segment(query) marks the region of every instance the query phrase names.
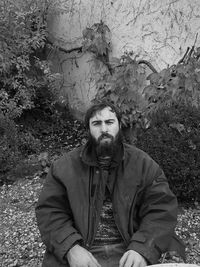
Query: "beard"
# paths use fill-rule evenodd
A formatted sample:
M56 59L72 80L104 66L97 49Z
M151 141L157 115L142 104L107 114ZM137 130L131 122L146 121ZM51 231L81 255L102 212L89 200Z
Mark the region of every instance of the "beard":
M120 146L122 142L122 134L120 129L119 131L115 137L107 133L103 133L98 139L95 139L89 132L89 142L95 150L97 155L97 157L112 157L117 150Z

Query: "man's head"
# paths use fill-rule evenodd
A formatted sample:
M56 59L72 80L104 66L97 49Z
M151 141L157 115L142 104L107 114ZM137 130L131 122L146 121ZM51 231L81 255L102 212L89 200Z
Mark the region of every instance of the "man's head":
M98 154L105 155L111 155L115 149L116 145L120 145L119 144L121 140L121 134L120 125L121 117L119 112L112 104L108 103L101 103L92 106L88 110L85 117L85 124L89 132L89 141L96 147Z

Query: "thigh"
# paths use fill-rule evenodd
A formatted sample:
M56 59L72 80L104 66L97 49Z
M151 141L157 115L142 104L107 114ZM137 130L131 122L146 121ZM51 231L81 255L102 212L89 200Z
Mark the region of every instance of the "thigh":
M118 244L107 245L97 246L93 246L91 250L90 251L94 256L102 267L117 267L119 266L119 262L121 258L126 250L126 248L124 244L122 243Z

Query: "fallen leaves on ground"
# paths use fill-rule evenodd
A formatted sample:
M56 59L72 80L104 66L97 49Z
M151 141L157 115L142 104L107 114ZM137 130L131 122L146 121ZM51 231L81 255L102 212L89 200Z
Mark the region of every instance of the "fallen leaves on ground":
M0 189L0 213L0 222L1 220L0 229L0 266L5 267L40 267L45 250L45 248L41 240L39 232L37 227L35 215L35 207L44 179L41 179L38 175L29 180L28 178L19 180L11 185L3 185ZM183 239L186 245L187 263L200 264L200 209L193 209L191 208L187 209L183 208L178 217L178 224L175 232ZM171 255L162 262L180 262L180 258L175 255Z
M1 203L0 207L1 215L0 238L1 242L0 247L0 266L5 267L16 267L20 266L33 267L41 266L41 263L45 249L40 238L39 232L37 228L35 214L35 205L38 198L39 193L42 187L42 180L37 176L30 180L25 180L27 179L20 180L12 185L4 185L0 188L1 198Z

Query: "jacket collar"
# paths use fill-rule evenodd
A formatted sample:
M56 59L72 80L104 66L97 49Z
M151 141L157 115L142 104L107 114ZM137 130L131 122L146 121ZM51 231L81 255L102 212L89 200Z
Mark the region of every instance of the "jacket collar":
M80 155L80 157L84 163L90 166L98 166L98 163L96 153L94 147L92 146L87 142L83 147L81 150ZM122 143L119 148L115 153L111 163L111 167L115 167L121 163L124 159L124 144Z

